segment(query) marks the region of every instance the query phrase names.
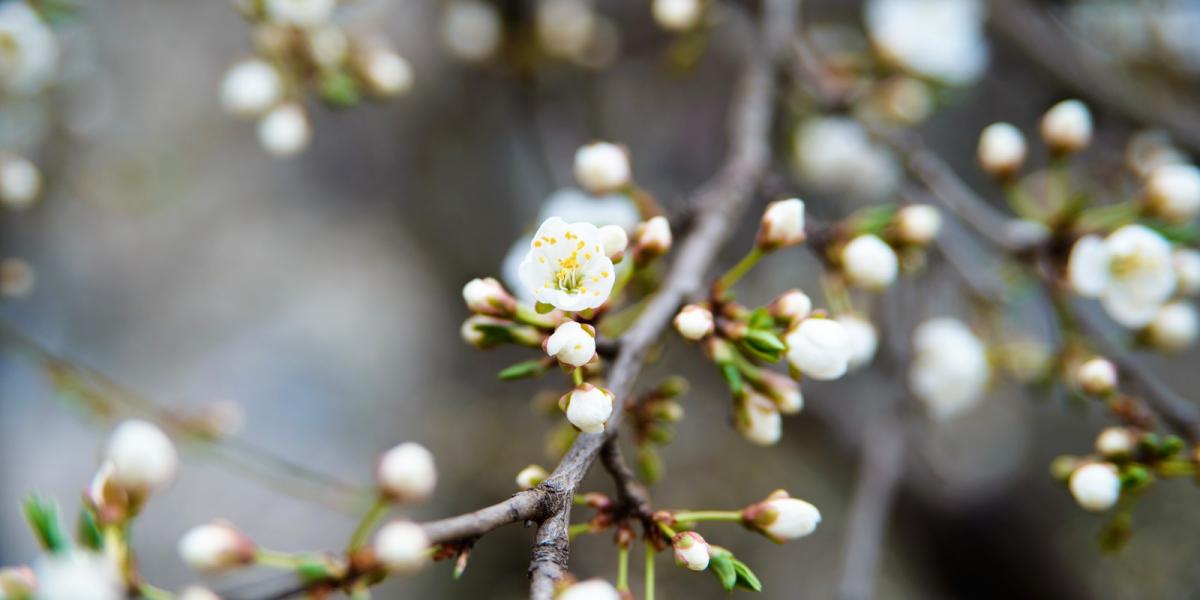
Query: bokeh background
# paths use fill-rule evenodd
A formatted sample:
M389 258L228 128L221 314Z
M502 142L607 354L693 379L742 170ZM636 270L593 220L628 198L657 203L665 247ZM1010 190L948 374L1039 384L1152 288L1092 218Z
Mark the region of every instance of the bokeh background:
M0 218L0 254L24 256L38 272L34 294L0 305L0 564L28 563L37 551L17 507L30 491L58 498L70 516L92 474L110 423L55 385L32 345L109 377L119 386L175 414L197 414L233 402L245 416L228 452L187 444L176 484L151 502L136 527L135 549L152 582L172 589L197 579L176 556L175 543L186 529L214 518L228 519L266 547L289 551L341 548L362 507L318 488L248 476L245 456L277 455L354 486L369 486L375 455L401 440L420 441L436 454L441 482L431 502L403 511L419 519L449 516L512 494L514 474L529 462L553 466L544 438L556 422L533 413L529 399L552 382L500 383L493 373L530 353L506 349L481 354L460 341L460 286L470 278L496 273L511 243L531 227L545 198L570 183L570 159L577 145L599 137L628 145L637 179L673 208L719 166L724 151L725 112L739 60L717 38L693 69L672 69L664 58L672 38L654 27L645 2L602 0L596 6L622 28L621 58L607 69L548 68L530 82L499 68L457 64L439 47L436 2L367 2L361 7L415 66L413 93L395 101L343 111L313 110L314 145L297 159L278 161L259 149L252 127L223 115L215 98L224 69L251 49L245 23L227 3L174 0L97 0L61 32L68 69L53 96L2 121L10 140L42 139L35 154L48 179L47 193L33 210ZM1095 541L1104 520L1081 512L1046 470L1057 454L1084 452L1107 417L1096 408L999 384L980 408L957 420L919 428L888 532L877 590L879 598L1192 598L1200 596L1200 510L1195 489L1184 480L1156 486L1135 509L1135 537L1122 553L1105 554ZM693 382L674 443L663 450L667 476L651 490L657 507L739 507L782 487L820 507L824 520L816 535L782 546L720 524L703 529L710 540L728 546L759 572L766 599L834 597L849 503L866 415L900 381L883 366L834 383L805 383L807 412L786 420L784 441L769 450L748 445L732 430L722 382L693 349L672 338L642 382L681 372ZM972 160L977 131L996 119L1031 127L1045 107L1071 94L1002 37L991 35L990 69L979 84L956 92L920 130L967 180L997 199ZM480 541L464 579L452 582L447 564L379 590L381 598L519 598L525 594L530 531L512 525ZM961 292L935 256L927 276L892 291L886 300L916 315L961 314ZM744 299L762 301L791 286L817 291L817 264L801 250L774 255L742 285ZM775 190L803 193L813 215L835 219L857 206L853 199L808 188L792 174L786 117L780 124ZM606 539L584 537L574 544L571 570L581 576L614 577L615 553ZM709 598L723 595L709 575L661 568L661 598ZM234 599L286 588L286 577L263 570L209 581ZM1103 166L1133 129L1120 115L1097 110L1099 141L1089 155ZM1139 31L1138 12L1174 4L1195 19L1197 3L1115 3L1092 22ZM831 1L806 3L806 17L860 28L860 5ZM1195 392L1195 353L1152 362L1185 395ZM754 222L745 223L724 260L731 261L753 236ZM609 490L604 473L592 474L588 489ZM1027 322L1031 337L1046 335L1036 313ZM1046 8L1065 18L1078 7L1057 3ZM1087 20L1066 21L1086 36Z

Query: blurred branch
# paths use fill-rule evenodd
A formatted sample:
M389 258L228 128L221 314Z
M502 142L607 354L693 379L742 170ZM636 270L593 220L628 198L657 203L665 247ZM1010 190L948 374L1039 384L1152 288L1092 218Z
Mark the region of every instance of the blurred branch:
M1115 72L1094 50L1073 40L1071 33L1028 0L991 0L990 21L994 28L1041 68L1078 93L1111 110L1122 113L1136 122L1166 129L1172 136L1195 152L1200 152L1200 114L1193 105L1184 104L1166 95L1149 93L1146 87L1122 80Z

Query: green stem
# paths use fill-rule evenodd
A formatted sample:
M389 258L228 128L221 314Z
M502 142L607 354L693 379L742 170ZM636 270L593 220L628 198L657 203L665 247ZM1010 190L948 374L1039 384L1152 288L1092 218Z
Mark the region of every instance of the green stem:
M514 317L516 321L544 329L554 329L557 323L550 316L537 313L535 309L523 303L518 302Z
M263 566L273 567L288 570L295 570L301 565L301 558L287 553L269 550L260 547L255 550L254 559L256 564Z
M714 295L718 297L722 296L738 281L758 263L760 259L764 256L764 252L756 246L737 263L718 279L714 286Z
M721 521L730 522L739 522L743 519L741 511L731 510L722 511L716 510L710 511L683 511L674 513L674 517L677 522Z
M645 585L644 600L654 600L655 576L655 565L656 551L652 542L647 539L646 544L645 577Z
M591 527L589 523L578 523L570 526L568 530L569 539L572 540L576 537L583 534L589 533Z
M157 587L150 584L143 583L139 586L138 591L140 597L146 600L172 600L176 597L171 592Z
M629 591L628 578L628 569L629 549L628 545L619 546L618 557L617 591Z
M347 550L347 555L361 547L380 520L386 515L390 507L390 501L386 498L382 496L377 498L368 511L363 517L354 531L348 543Z
M660 529L669 539L674 538L677 532L671 527L664 522L658 521L657 523Z
M572 372L572 376L574 384L577 387L582 385L584 381L582 368L576 367Z

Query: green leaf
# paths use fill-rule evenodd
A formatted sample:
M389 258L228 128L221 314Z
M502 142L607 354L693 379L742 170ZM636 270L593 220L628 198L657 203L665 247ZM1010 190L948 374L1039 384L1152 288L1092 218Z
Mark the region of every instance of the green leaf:
M336 108L346 108L357 104L361 98L361 94L358 82L348 73L341 71L332 71L326 73L320 78L319 89L322 98L330 105Z
M539 314L546 314L554 310L554 306L547 303L537 302L535 306L535 311Z
M499 372L498 378L502 380L514 380L526 378L537 377L545 373L550 365L545 359L533 359L509 366Z
M727 382L732 393L736 396L740 396L744 390L744 383L740 372L734 364L730 362L720 364L721 371Z
M774 319L765 307L759 307L751 313L748 324L751 329L759 329L768 330L772 328L774 324Z
M731 557L732 563L738 577L737 582L737 586L756 592L761 592L762 586L760 581L750 568L743 562L735 558Z
M103 537L93 514L91 511L85 508L81 510L78 520L76 537L80 545L91 550L100 551L103 546Z
M57 504L53 500L45 501L32 494L24 501L22 511L29 525L42 548L51 553L58 553L69 549L70 543L60 518Z
M750 329L745 336L747 343L756 348L765 352L782 352L786 350L786 346L773 332L761 329Z
M710 558L709 569L720 582L723 588L727 591L732 591L738 580L737 572L733 563L732 555L726 554L722 555L715 555Z
M766 349L751 344L748 339L744 338L740 341L738 346L744 353L763 361L772 363L777 362L782 358L783 351Z

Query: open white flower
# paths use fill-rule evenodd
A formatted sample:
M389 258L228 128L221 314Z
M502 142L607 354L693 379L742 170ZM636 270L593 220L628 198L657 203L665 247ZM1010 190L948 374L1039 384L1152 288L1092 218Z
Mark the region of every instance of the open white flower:
M30 96L40 93L54 79L59 59L59 46L52 31L30 5L22 0L13 0L0 3L0 92L9 92L15 95Z
M146 493L162 488L173 479L178 463L177 451L171 441L160 428L149 422L135 419L125 421L116 427L109 439L106 450L106 459L113 465L112 481L126 490Z
M1177 352L1185 349L1195 343L1200 325L1200 319L1194 306L1184 301L1174 301L1164 305L1159 309L1146 329L1147 336L1151 344L1161 350L1168 352Z
M406 521L394 521L385 525L377 532L373 545L375 556L390 571L401 574L415 573L429 561L430 540L420 525Z
M806 239L805 224L805 206L802 200L795 198L769 203L762 217L756 243L762 248L769 250L801 243Z
M565 410L568 421L585 433L600 433L604 431L609 418L613 411L613 394L607 390L585 382L567 394L560 399L560 406Z
M579 184L591 193L601 195L614 192L628 184L631 178L631 169L627 152L619 145L607 142L595 142L580 147L576 152L574 159L574 175Z
M1109 463L1090 463L1076 469L1072 474L1069 480L1069 490L1079 505L1086 510L1093 512L1101 512L1115 505L1120 495L1121 484L1116 467Z
M302 27L315 27L325 22L332 16L337 4L337 0L266 0L265 4L268 17L278 24Z
M785 490L777 490L761 502L751 505L743 510L743 522L746 526L758 531L776 542L781 542L807 536L814 532L821 520L820 512L815 506L805 501L790 497Z
M984 8L978 0L869 0L865 5L867 29L874 45L885 58L913 72L952 85L969 85L982 75L988 58L988 48L983 33Z
M1181 294L1192 295L1200 291L1200 251L1188 248L1176 249L1172 256L1172 260L1177 280L1178 289Z
M42 186L42 178L40 170L30 161L21 156L0 154L0 202L12 209L25 209L32 205L37 199Z
M985 346L960 320L941 317L925 321L916 328L913 335L914 356L909 373L909 386L914 395L924 402L930 415L939 420L956 416L975 406L982 397L991 374Z
M556 216L543 222L532 240L529 251L519 269L520 278L525 287L529 289L536 300L564 311L575 312L598 307L608 299L615 278L613 262L604 254L597 226L587 223L567 223Z
M695 305L685 305L674 318L674 326L682 336L690 340L699 340L714 332L714 318L711 311L701 306Z
M772 400L753 391L749 391L745 394L735 411L735 421L738 432L748 441L755 445L766 446L772 445L778 442L782 434L782 419L778 408Z
M660 26L669 31L678 32L686 31L696 26L703 13L701 0L652 0L652 12L655 20Z
M834 320L818 318L809 318L802 321L785 335L783 340L787 348L786 357L792 367L802 372L804 376L819 380L828 380L837 379L846 373L853 350L850 335L842 324Z
M898 259L892 247L875 235L866 234L856 237L843 247L841 255L843 270L850 282L865 289L880 290L895 282L898 272Z
M693 571L704 571L708 566L711 558L709 545L700 534L694 531L684 531L676 534L672 539L672 544L675 559L677 564Z
M47 555L42 557L35 566L36 595L37 600L121 600L127 597L119 574L112 561L101 555L79 550L71 550L65 553Z
M249 117L261 115L280 101L283 96L283 79L273 65L261 59L247 59L234 64L227 70L221 85L220 94L220 101L223 109L234 116Z
M848 366L849 370L857 369L870 363L874 356L878 345L878 334L873 324L868 320L853 314L838 315L835 320L842 325L847 332L850 344L850 356Z
M990 125L983 130L980 136L977 149L977 158L984 171L995 177L1007 177L1016 173L1024 162L1027 154L1027 145L1024 137L1020 130L1010 123L998 122Z
M499 47L503 36L503 24L498 11L492 3L478 0L453 0L445 5L441 26L441 37L444 45L458 59L469 62L481 62L493 56Z
M381 455L376 468L376 481L381 491L390 497L402 502L412 502L424 500L432 494L436 485L437 475L433 454L420 444L409 442L395 446Z
M1068 280L1080 296L1100 299L1108 314L1121 325L1132 328L1147 325L1177 286L1170 245L1161 235L1142 225L1133 224L1121 227L1106 238L1090 235L1080 238L1071 250L1068 263Z
M1091 141L1093 129L1092 116L1087 106L1079 100L1066 100L1052 106L1043 117L1040 124L1041 135L1052 151L1063 153L1076 152L1086 147Z
M621 600L620 594L609 582L599 579L592 579L576 583L565 589L557 598L557 600Z
M548 337L545 344L545 350L549 356L555 356L561 363L574 367L581 367L588 363L596 354L596 345L593 332L587 328L574 321L566 321L558 326L553 334Z
M251 540L232 526L222 521L191 528L179 541L178 551L184 562L197 571L208 573L214 573L234 567L253 563L256 546Z
M1200 169L1191 164L1168 164L1154 168L1146 182L1144 193L1147 205L1158 214L1165 218L1176 221L1184 221L1194 218L1200 211Z

